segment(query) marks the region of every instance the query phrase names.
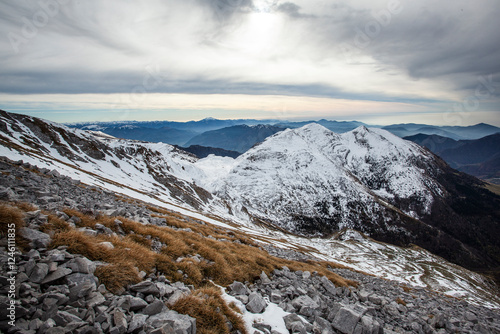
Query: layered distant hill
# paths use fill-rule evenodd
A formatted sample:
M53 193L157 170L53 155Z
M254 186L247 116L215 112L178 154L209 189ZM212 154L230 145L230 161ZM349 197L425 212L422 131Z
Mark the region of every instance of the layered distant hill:
M193 138L186 143L185 146L196 145L220 148L227 150L236 151L241 153L245 152L256 144L263 141L268 137L276 133L284 130L284 128L268 125L257 125L253 126L243 125L237 125L216 130L208 131Z
M411 123L409 124L396 124L383 127L386 130L400 137L404 137L413 136L419 134L436 135L457 140L470 139L470 140L477 139L500 132L500 128L487 124L482 123L471 126L432 126L421 124L415 124Z
M489 180L495 183L500 182L500 133L496 133L476 140L461 140L457 141L450 138L434 135L419 134L414 136L404 137L407 139L427 148L441 157L452 167L485 180Z

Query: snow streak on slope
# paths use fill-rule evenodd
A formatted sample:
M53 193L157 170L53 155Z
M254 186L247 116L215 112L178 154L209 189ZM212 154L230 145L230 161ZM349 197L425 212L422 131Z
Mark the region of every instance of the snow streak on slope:
M289 230L301 230L300 226L318 229L318 219L330 226L330 231L348 227L364 228L356 222L370 220L377 225L387 226L390 221L385 213L396 205L407 215L416 218L429 212L434 196L440 196L442 192L439 185L432 179L431 174L436 172L432 155L417 145L403 140L384 130L361 127L343 134L336 134L317 124L310 124L299 129L286 130L269 138L263 143L234 160L209 157L195 163L198 167L205 170L208 177L199 181L206 188L232 203L235 211L249 212L253 216L269 220ZM215 171L207 167L218 163L224 166ZM401 201L412 201L410 205L401 207Z

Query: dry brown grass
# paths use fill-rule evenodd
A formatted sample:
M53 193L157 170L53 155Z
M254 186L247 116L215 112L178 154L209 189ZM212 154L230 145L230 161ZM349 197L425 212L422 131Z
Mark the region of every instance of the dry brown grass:
M16 207L25 212L36 211L37 209L37 207L36 207L30 203L24 202L16 202L15 205Z
M99 282L105 285L108 290L114 293L118 292L129 284L133 284L137 283L141 281L138 275L138 272L135 266L128 262L124 261L98 267L95 272L95 276L99 277Z
M147 272L151 272L155 265L155 253L151 251L151 249L145 246L135 242L127 238L122 238L115 236L111 237L107 236L101 236L96 239L100 242L105 241L111 242L114 245L115 249L108 249L107 252L108 256L103 260L109 263L120 263L126 260L127 262L132 264L140 270Z
M405 301L399 297L396 299L396 303L401 305L405 306L407 305Z
M70 217L75 216L81 219L81 222L74 224L78 227L85 227L94 228L97 222L94 217L84 214L78 210L66 208L62 210L65 213Z
M250 239L241 233L230 231L221 231L220 228L209 225L191 224L179 221L176 217L169 217L168 221L171 226L186 228L191 228L192 232L141 224L122 217L90 217L77 212L65 212L80 217L83 226L94 226L98 222L110 228L115 229L114 219L119 219L123 223L122 228L128 235L123 238L98 236L98 241L110 241L115 245L115 250L106 250L101 254L102 247L92 246L86 246L81 249L77 248L74 241L66 240L71 249L93 259L114 263L125 257L141 270L148 272L155 268L169 279L175 281L182 280L187 284L200 286L210 280L220 285L226 286L235 281L252 281L263 271L269 274L273 270L287 265L291 270L316 271L327 277L338 286L356 285L356 282L345 280L338 275L331 272L328 268L337 268L342 267L332 262L303 262L289 261L270 256L266 251L252 245L251 240L244 243L235 243L230 241ZM150 240L145 237L157 238L166 245L159 254L152 252ZM179 257L183 257L198 254L206 260L198 263L186 258L180 262L175 262ZM68 234L63 234L57 237L55 245L60 245L59 240ZM207 238L208 235L229 241L220 241ZM78 239L77 244L84 242ZM83 238L89 239L88 235Z
M404 292L408 293L412 291L413 289L407 286L403 285L404 286L401 286Z
M180 313L189 315L197 319L197 333L204 334L229 334L230 330L226 323L226 319L231 323L234 331L238 330L242 333L247 333L244 323L240 316L232 309L228 306L222 298L220 289L213 287L206 287L195 290L192 294L182 298L173 305L172 309Z
M1 203L0 206L0 238L7 238L10 230L14 225L15 233L15 246L19 249L23 250L29 247L27 240L23 238L20 234L20 230L24 225L24 219L23 221L24 214L23 210L5 203Z
M16 207L6 204L0 204L0 233L1 237L7 237L8 231L11 227L9 226L14 226L17 234L20 228L24 226L23 217L23 211Z
M41 231L47 233L54 232L56 233L70 230L70 228L69 224L65 221L52 214L48 214L48 222L41 227Z
M71 229L71 230L55 234L50 245L53 249L59 246L68 246L68 252L82 255L94 261L105 261L111 257L111 250L99 244L100 240L89 236L79 231Z

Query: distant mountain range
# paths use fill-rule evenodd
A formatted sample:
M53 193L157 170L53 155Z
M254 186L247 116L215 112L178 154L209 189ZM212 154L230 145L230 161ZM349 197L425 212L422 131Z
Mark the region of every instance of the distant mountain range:
M270 119L264 120L247 119L225 120L220 120L212 118L208 118L198 121L181 122L165 121L149 121L143 122L133 121L80 123L66 124L67 126L84 130L97 130L119 138L156 142L161 142L184 146L192 139L206 132L245 125L247 126L268 125L284 129L288 128L295 129L311 123L317 123L336 133L344 133L366 124L356 121L336 121L323 119L318 121L313 120L296 122ZM414 136L418 134L433 135L450 138L456 140L470 140L477 139L500 132L500 128L482 123L472 126L436 126L411 123L407 124L397 124L381 127L383 126L369 125L373 127L380 127L400 137ZM249 130L241 127L233 130L223 131L230 141L240 141L241 131L245 132ZM205 146L209 146L198 137L195 143ZM244 147L249 145L241 143L232 145Z
M85 126L80 129L87 130L98 130L114 137L126 139L137 140L151 142L159 142L168 143L172 145L180 145L191 139L192 137L197 135L197 133L189 130L181 130L169 127L153 128L147 127L141 124L141 126L129 124L124 125L114 126Z
M420 134L404 138L427 148L445 160L451 167L483 179L491 181L498 184L500 180L500 133L496 133L476 140L461 140L457 141L450 138L434 135L430 135Z
M338 133L342 133L350 131L360 126L369 126L366 124L361 122L355 121L334 121L323 119L317 121L290 122L288 121L275 124L274 125L279 127L292 129L299 128L312 123L316 123L321 125L333 132Z
M382 128L400 137L406 137L419 134L434 135L438 135L442 137L446 137L457 140L470 139L477 139L500 132L500 128L487 124L482 123L471 126L433 126L421 124L415 124L412 123L408 124L398 124L386 126Z
M270 125L264 125L259 125L252 126L244 125L238 125L205 132L193 138L186 143L184 146L197 145L220 148L227 150L236 151L241 153L245 152L256 144L263 141L268 137L276 133L284 130L284 128Z

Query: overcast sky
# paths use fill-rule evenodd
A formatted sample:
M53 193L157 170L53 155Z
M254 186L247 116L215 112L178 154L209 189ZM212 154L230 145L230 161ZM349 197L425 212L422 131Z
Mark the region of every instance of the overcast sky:
M434 124L467 125L484 122L500 126L500 0L463 0L355 0L351 1L329 0L151 0L145 1L119 0L0 0L0 109L29 114L56 121L151 120L155 119L188 120L208 117L227 118L334 119L341 120L354 119L376 124L411 122Z

